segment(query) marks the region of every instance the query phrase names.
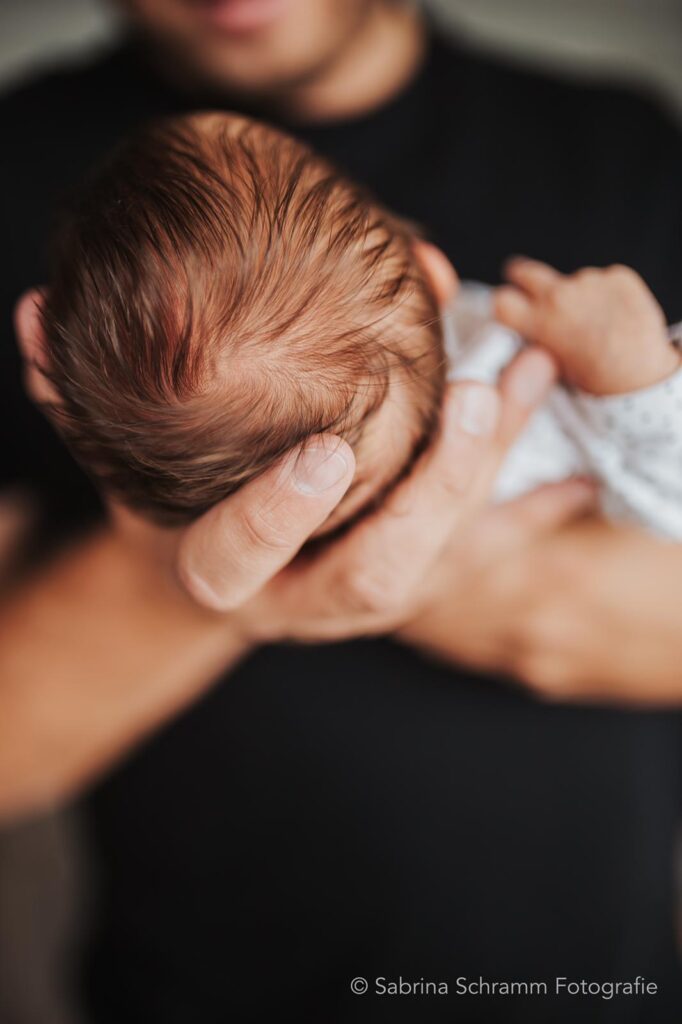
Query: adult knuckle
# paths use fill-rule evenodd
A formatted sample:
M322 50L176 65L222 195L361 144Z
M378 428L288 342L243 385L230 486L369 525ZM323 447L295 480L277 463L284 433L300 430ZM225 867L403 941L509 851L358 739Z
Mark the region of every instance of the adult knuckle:
M285 550L290 544L290 540L285 529L274 521L263 509L256 508L246 511L242 518L242 531L245 538L247 547L275 553Z
M631 282L637 280L638 276L633 269L623 264L613 264L607 268L606 273L610 278L626 282Z
M571 690L569 677L562 667L560 661L544 657L535 657L529 656L518 665L517 677L534 696L545 701L558 701L565 699L571 695Z
M516 652L511 661L511 669L513 676L527 688L537 694L541 693L545 676L541 669L541 665L540 660L532 652Z
M575 689L573 645L570 640L571 626L563 624L563 617L550 610L539 608L527 614L522 628L518 631L510 658L513 675L537 697L547 700L561 700L571 696Z
M365 575L356 577L345 586L345 602L352 611L364 615L377 615L383 613L385 606L385 591L381 586L377 586L376 581Z
M623 300L627 300L633 303L637 302L646 288L642 280L636 271L626 265L615 265L607 271L609 281L612 287Z
M347 602L353 611L369 615L387 615L396 610L401 604L403 599L403 590L399 583L391 573L371 571L364 568L350 574L346 582L346 590L345 594Z
M549 308L553 310L560 310L564 308L569 297L571 296L572 289L569 281L558 281L551 286L547 294L546 299Z
M561 609L550 603L548 604L540 604L528 613L525 625L525 644L527 650L540 652L555 651L564 632L563 625L563 614Z
M508 641L509 659L515 675L524 678L532 674L531 670L544 656L546 649L546 626L545 617L541 609L527 609L523 615L521 621L517 623Z
M448 466L435 483L436 491L447 501L454 499L459 502L470 493L472 483L481 467L483 455L478 458L469 466ZM494 448L491 442L490 449Z

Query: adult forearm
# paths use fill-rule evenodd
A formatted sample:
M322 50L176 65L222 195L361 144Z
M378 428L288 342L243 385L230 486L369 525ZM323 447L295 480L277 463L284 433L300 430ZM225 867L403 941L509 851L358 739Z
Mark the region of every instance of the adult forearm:
M168 576L166 580L155 565L145 562L114 533L106 531L66 552L60 559L6 599L0 611L0 816L21 813L68 796L161 722L186 705L245 653L245 644L221 617L195 607Z

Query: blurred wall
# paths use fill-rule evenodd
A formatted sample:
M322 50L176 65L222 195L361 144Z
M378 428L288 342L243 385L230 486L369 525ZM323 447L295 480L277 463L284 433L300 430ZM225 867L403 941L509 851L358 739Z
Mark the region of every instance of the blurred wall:
M429 0L431 6L482 43L547 64L651 80L662 87L682 111L682 0ZM103 0L0 0L0 83L27 71L35 64L93 44L107 38L112 29L114 3Z

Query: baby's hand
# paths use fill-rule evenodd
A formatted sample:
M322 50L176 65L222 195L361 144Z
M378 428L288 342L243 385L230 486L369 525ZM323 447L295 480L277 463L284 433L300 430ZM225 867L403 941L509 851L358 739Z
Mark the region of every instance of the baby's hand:
M500 322L514 329L526 339L550 350L559 362L564 379L570 384L597 395L625 393L650 386L668 377L680 367L681 355L668 339L664 314L651 292L636 272L624 266L615 266L605 269L587 268L567 277L544 263L518 257L507 264L506 276L510 284L496 289L495 314Z

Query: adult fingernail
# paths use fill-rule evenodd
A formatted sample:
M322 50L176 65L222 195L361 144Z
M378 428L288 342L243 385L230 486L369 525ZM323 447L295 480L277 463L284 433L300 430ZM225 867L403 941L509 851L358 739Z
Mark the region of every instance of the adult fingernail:
M539 404L545 397L556 377L556 368L551 356L539 349L531 349L524 354L518 365L514 370L509 381L509 392L512 398L521 405L530 408Z
M454 429L477 437L488 437L494 435L499 419L500 403L498 394L496 390L485 385L472 383L461 386L451 400L449 411Z
M293 476L295 484L298 490L305 494L316 495L326 492L337 484L346 476L349 467L347 461L339 451L334 450L318 445L306 447L300 452L296 459Z

